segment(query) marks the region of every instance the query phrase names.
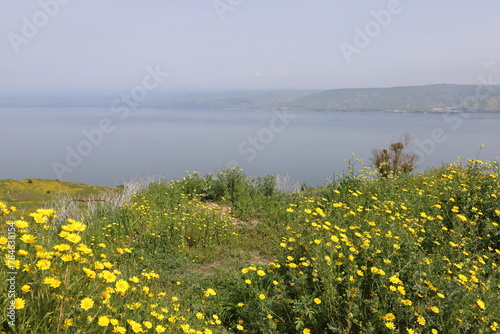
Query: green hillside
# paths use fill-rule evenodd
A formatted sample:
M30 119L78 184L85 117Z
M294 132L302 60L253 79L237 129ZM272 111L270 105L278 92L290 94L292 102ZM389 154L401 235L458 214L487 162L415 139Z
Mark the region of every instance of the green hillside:
M150 107L187 109L204 108L220 108L235 109L258 108L277 108L296 99L319 92L318 90L283 90L281 91L239 91L211 93L187 93L163 98L158 97L146 104Z
M457 110L480 111L500 111L500 86L491 92L485 87L477 91L478 86L472 85L429 85L427 86L416 86L385 88L345 89L328 90L298 98L287 105L292 108L348 111L352 110L365 111L436 111ZM468 101L478 102L477 106L473 103L466 105Z
M214 175L188 175L181 181L151 183L123 204L115 207L104 202L101 208L80 218L57 220L61 212L48 209L39 209L22 219L11 221L10 204L0 201L0 255L9 269L0 271L0 278L10 293L0 293L0 305L10 313L0 321L0 333L84 333L88 334L117 333L222 334L315 333L409 333L497 333L500 328L500 220L500 168L498 160L492 162L470 159L415 174L400 174L394 177L379 178L375 170L363 169L345 174L324 187L293 192L282 192L274 175L254 179L238 169L230 168Z
M0 182L0 201L6 202L21 209L30 209L49 202L56 200L58 196L65 195L69 195L75 198L88 198L99 194L110 189L109 187L100 187L78 183L41 179L28 179L22 180L2 179Z

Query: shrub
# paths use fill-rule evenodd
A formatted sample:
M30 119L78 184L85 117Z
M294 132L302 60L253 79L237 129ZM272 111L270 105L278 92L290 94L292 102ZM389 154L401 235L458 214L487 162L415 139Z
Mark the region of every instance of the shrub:
M400 141L394 142L390 144L389 149L381 149L377 148L372 150L372 155L371 160L378 170L382 178L386 178L390 176L396 176L400 173L409 173L413 171L418 156L414 153L408 153L404 152L411 141L411 137L407 134L405 134Z

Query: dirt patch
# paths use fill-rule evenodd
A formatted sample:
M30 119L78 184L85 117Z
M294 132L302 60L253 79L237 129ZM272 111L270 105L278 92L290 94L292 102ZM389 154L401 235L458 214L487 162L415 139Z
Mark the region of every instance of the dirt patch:
M232 214L232 210L230 206L226 205L220 205L216 203L211 202L207 202L203 204L209 211L219 214L221 218L228 218L236 224L235 226L236 228L244 226L251 227L255 227L261 223L258 220L254 219L250 221L244 221L236 217Z
M225 270L232 268L235 270L239 270L240 267L254 265L258 267L262 266L262 268L275 260L257 252L250 252L243 258L239 258L226 259L209 262L194 264L189 268L185 274L190 275L198 275L206 277L216 274L218 271Z

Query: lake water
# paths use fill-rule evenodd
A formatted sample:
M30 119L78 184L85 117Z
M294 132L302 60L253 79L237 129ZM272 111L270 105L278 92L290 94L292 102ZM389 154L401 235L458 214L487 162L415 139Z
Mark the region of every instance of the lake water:
M352 153L369 165L370 150L375 147L384 147L407 131L415 139L411 149L421 156L419 170L455 161L459 155L464 159L475 158L481 145L485 145L478 159L491 160L500 155L500 114L429 114L366 112L324 112L273 110L180 110L136 109L127 114L114 113L108 108L0 108L0 138L1 142L0 179L46 178L100 185L117 185L132 177L163 176L168 180L182 178L186 171L217 172L229 165L240 165L249 175L288 174L292 180L299 180L313 186L321 185L335 173L342 173L346 165L344 159L350 158Z

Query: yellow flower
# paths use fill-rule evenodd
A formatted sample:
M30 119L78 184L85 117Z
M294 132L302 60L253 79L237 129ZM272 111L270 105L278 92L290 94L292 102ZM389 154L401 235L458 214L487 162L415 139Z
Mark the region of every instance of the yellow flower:
M74 233L67 233L65 237L67 240L73 243L77 243L81 241L81 237L78 235Z
M476 302L479 307L480 308L484 310L486 307L484 302L480 299L479 298Z
M29 253L23 249L21 249L16 253L20 255L18 256L28 256Z
M263 300L267 298L266 297L264 294L260 294L259 297L259 299Z
M410 334L415 334L415 331L412 329L406 328L407 333Z
M114 327L112 332L114 333L125 334L127 330L126 329L125 327L121 326L116 326Z
M241 325L237 325L236 328L241 331L245 330L243 329L245 328Z
M396 327L394 323L392 322L386 322L385 325L386 327L392 330L394 330Z
M72 222L71 223L71 230L74 231L84 231L86 229L86 225L80 222L69 219L68 221Z
M211 296L212 295L216 295L216 292L212 289L211 288L207 289L204 293L204 296L207 297Z
M432 334L438 334L438 331L437 330L433 328L431 331Z
M99 277L103 278L107 283L111 283L116 281L116 275L111 272L107 270L105 270L99 274Z
M252 283L251 280L247 279L245 281L246 284L251 284Z
M30 285L23 285L21 288L22 291L25 292L29 292L31 289Z
M424 326L426 324L426 320L423 316L419 316L417 319L417 321L420 325Z
M20 229L24 229L28 227L29 226L28 222L22 220L18 220L16 221L15 222L15 226Z
M38 212L34 213L30 213L29 216L33 217L36 223L38 223L42 224L47 222L48 219L49 218L44 215Z
M82 269L91 280L95 279L96 275L96 272L88 268L85 267Z
M371 267L371 269L370 269L373 274L385 275L385 272L383 270L376 267Z
M118 292L126 292L129 288L129 284L126 280L122 279L119 279L115 284L115 290Z
M65 254L61 256L61 260L65 262L69 262L73 260L73 256L70 254Z
M25 306L25 301L21 298L15 298L14 301L14 308L17 309L23 309Z
M91 249L84 244L79 244L77 248L77 251L81 252L85 254L89 254L92 253L92 249Z
M155 328L155 331L158 333L163 333L167 330L166 329L165 327L161 325L157 325Z
M80 306L83 310L87 310L91 309L94 305L94 301L90 298L89 299L88 297L81 300Z
M490 325L490 329L493 331L496 331L497 330L499 326L497 322L495 321Z
M22 241L26 243L36 243L36 237L35 237L32 235L28 234L24 234L20 239Z
M152 328L153 325L152 324L150 321L143 321L143 325L147 328L149 329Z
M307 328L306 327L303 331L303 334L310 334L311 333L309 329Z
M321 304L321 302L322 302L320 298L314 298L314 302L317 304Z
M396 276L398 275L395 275L391 276L389 280L390 280L391 283L398 284L402 284L402 281Z
M39 269L44 270L50 269L51 263L49 260L39 260L36 264L36 265Z
M392 313L387 313L386 315L381 317L383 319L381 320L391 321L395 319L396 318L394 314Z
M58 251L66 251L71 249L71 246L67 244L59 244L54 246L53 245L53 249L57 250Z
M67 326L72 326L73 324L73 319L65 319L64 321L64 325Z
M46 284L54 288L56 288L60 286L62 282L59 280L53 277L48 277L44 279L44 284Z
M8 238L4 237L0 237L0 245L4 245L8 243Z
M94 263L94 269L99 270L100 270L104 269L104 265L100 262L98 261Z
M127 320L128 323L134 332L135 333L140 333L144 331L141 324L133 320Z
M441 312L440 311L438 307L434 306L433 306L429 308L432 312L437 313Z
M101 326L105 327L109 325L110 321L108 317L106 316L99 316L98 321L98 325Z
M258 270L257 273L259 276L264 276L267 274L262 270Z

